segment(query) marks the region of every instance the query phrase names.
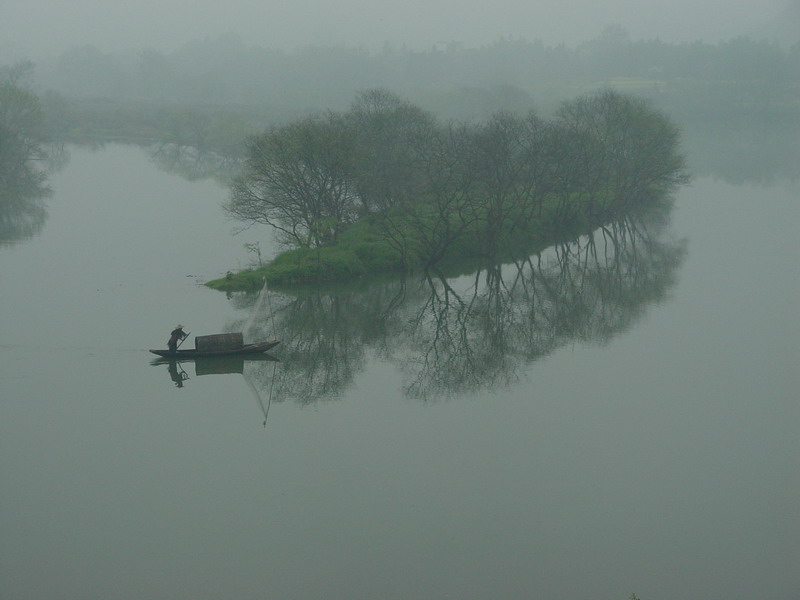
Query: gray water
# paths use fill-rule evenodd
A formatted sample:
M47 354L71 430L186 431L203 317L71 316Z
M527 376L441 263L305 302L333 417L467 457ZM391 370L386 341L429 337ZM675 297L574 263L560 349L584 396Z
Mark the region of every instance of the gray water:
M250 230L234 237L219 207L226 191L213 181L189 181L159 170L141 149L114 145L95 151L72 148L69 164L53 177L47 218L39 234L0 249L0 596L3 600L164 599L629 599L800 599L800 479L798 475L798 318L800 190L797 180L732 185L706 175L679 191L669 224L621 237L630 253L609 255L608 237L552 249L531 264L504 267L500 275L399 283L299 297L273 290L259 315L256 336L280 336L276 362L247 362L206 376L208 366L153 364L148 348L164 348L170 329L179 322L196 336L234 330L254 315L255 297L214 293L200 284L252 260L243 243L259 242L267 259L275 250L267 230Z

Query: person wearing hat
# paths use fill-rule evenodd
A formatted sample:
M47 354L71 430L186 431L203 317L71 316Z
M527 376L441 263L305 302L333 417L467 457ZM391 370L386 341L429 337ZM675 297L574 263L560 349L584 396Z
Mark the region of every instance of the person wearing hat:
M170 353L176 353L177 349L178 341L186 338L189 335L183 331L183 325L178 324L172 331L168 343L168 348Z

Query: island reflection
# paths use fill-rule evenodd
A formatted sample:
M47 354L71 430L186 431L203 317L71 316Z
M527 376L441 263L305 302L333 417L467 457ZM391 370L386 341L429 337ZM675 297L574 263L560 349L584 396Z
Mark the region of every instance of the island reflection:
M263 309L256 317L253 338L279 337L281 366L277 370L256 364L247 367L255 385L274 394L275 402L290 400L305 404L338 398L351 386L371 353L397 366L403 375L402 393L413 400L430 401L513 384L521 378L530 364L567 344L576 342L603 344L629 328L654 304L666 300L686 253L686 243L669 238L670 204L665 201L648 209L625 215L588 235L552 247L537 255L485 268L469 275L450 278L431 274L379 284L335 290L270 293L271 310ZM236 331L251 314L257 294L230 294L230 301L247 314L229 328Z

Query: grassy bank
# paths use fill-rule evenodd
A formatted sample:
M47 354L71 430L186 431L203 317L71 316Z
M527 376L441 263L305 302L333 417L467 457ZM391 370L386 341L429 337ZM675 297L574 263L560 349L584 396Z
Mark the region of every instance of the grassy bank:
M374 218L365 218L356 223L342 234L336 244L327 247L291 249L281 253L263 267L228 273L225 277L209 281L204 285L220 291L250 291L260 289L266 281L270 286L287 287L309 284L343 282L389 274L419 271L425 266L425 252L418 226L406 223L399 228L400 234L392 237L403 237L405 252L390 242L384 227ZM568 217L564 216L562 201L553 198L544 201L540 217L529 221L524 227L519 227L519 220L511 215L505 222L518 225L513 230L502 231L502 245L499 254L494 260L508 261L534 254L556 243L589 232L609 219L615 211L611 202L594 200L592 204L593 210L590 215L583 202L575 201L571 203ZM464 232L449 246L447 254L435 266L448 276L476 270L489 257L478 240L482 237L482 229L477 224Z

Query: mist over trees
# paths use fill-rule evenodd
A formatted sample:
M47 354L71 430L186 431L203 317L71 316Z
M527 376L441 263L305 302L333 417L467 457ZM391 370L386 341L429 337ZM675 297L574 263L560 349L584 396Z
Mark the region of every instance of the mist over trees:
M89 98L168 105L236 106L268 106L275 122L295 118L302 112L345 108L356 91L380 87L395 90L427 109L450 118L482 118L498 109L526 111L533 103L546 108L599 82L619 79L643 93L662 97L680 108L680 100L688 91L697 94L736 93L735 102L743 107L768 106L785 101L800 79L800 44L785 48L773 43L741 37L715 44L701 42L672 44L656 40L632 41L624 29L611 26L595 39L574 47L548 46L536 41L500 40L486 47L468 48L455 43L422 51L387 46L380 52L341 46L308 47L291 53L246 45L233 34L190 43L171 53L148 50L115 55L90 46L72 48L53 60L36 65L39 85L72 98ZM719 84L719 89L693 89L700 82Z
M153 152L160 165L188 177L226 176L231 163L244 158L245 138L252 133L331 110L345 111L354 96L365 89L389 89L438 118L481 123L499 111L525 116L532 108L542 117L552 116L562 101L607 87L648 99L684 128L688 155L697 173L713 173L733 181L795 175L800 147L800 42L788 47L744 37L718 42L669 43L658 40L632 40L622 27L608 26L599 37L573 47L518 39L502 39L486 46L470 48L453 42L418 51L387 44L380 52L345 46L311 46L290 52L249 45L233 34L191 42L170 53L146 49L114 54L91 46L76 47L36 65L30 87L40 96L48 130L56 140L93 143L109 141L159 145ZM757 144L757 153L747 148Z
M57 139L81 142L117 141L161 145L157 152L160 165L194 178L220 160L208 160L210 151L236 161L244 158L246 136L274 125L282 125L329 110L344 112L357 92L379 88L391 90L437 118L480 123L499 111L525 116L532 108L542 117L552 116L562 101L607 87L648 99L684 128L691 162L698 172L713 172L732 180L770 178L777 173L791 176L800 153L800 42L788 47L744 37L718 42L669 43L658 40L632 40L622 27L608 26L599 37L573 47L506 38L485 46L472 48L453 43L418 51L389 45L377 52L348 46L311 46L290 52L249 45L233 34L191 42L170 53L146 49L113 54L91 46L76 47L36 65L34 87L41 99L48 124ZM753 161L754 153L740 148L743 139L758 145L761 162Z

